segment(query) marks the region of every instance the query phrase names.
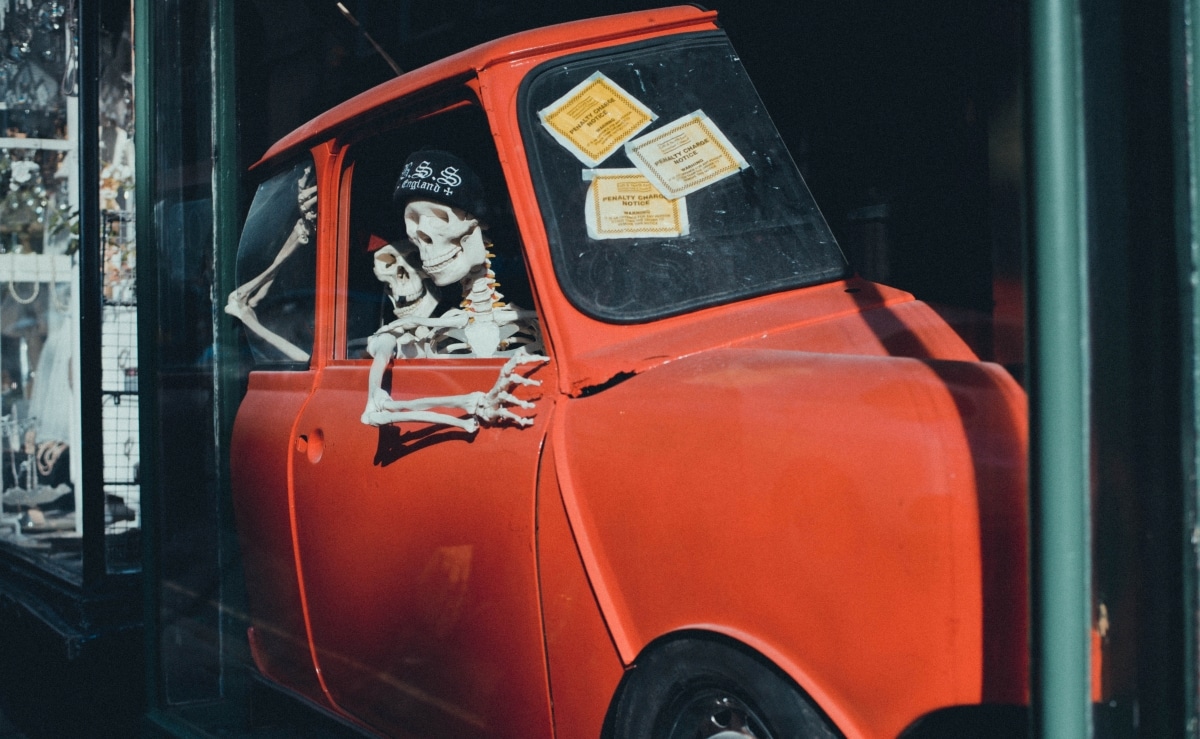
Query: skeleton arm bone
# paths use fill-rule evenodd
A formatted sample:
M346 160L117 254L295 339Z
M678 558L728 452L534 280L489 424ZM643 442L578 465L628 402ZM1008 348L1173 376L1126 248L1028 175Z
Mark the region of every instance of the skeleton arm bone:
M463 328L468 322L468 317L464 312L455 310L438 317L406 317L395 320L378 329L376 334L409 331L418 327L437 328Z
M368 384L369 392L366 408L361 419L363 423L370 425L369 416L373 413L382 411L385 404L391 400L390 396L382 387L383 376L396 350L398 342L396 337L389 333L377 333L370 338L367 345L367 351L373 358L371 367L369 371Z
M311 358L308 353L264 326L259 322L253 309L245 303L238 304L233 301L232 294L226 306L225 312L238 318L248 330L264 339L288 358L295 361L307 361Z
M316 218L316 185L305 186L311 170L306 169L300 180L298 199L301 214L288 237L267 269L230 293L225 308L225 312L241 320L248 330L261 337L284 354L287 358L298 361L309 360L309 354L261 324L257 319L254 309L268 293L280 268L302 245L308 243L311 223Z
M478 421L472 417L460 418L446 414L427 411L381 411L364 412L362 419L366 425L380 426L407 422L454 426L470 433L476 432L479 427Z
M479 422L470 413L466 418L462 418L430 410L436 408L449 408L470 411L479 405L479 399L485 394L480 391L461 395L422 398L407 400L395 400L389 398L377 402L377 409L365 411L361 419L364 424L380 426L394 423L413 422L454 426L472 433L478 430Z
M285 262L299 247L309 242L308 225L300 218L295 225L292 232L284 243L271 264L267 269L230 293L229 302L250 307L256 306L266 295L273 283L276 274Z
M300 190L300 200L301 216L296 222L291 232L272 262L263 272L236 289L229 296L230 301L248 305L252 307L257 305L267 293L278 271L300 246L309 242L311 223L315 219L316 187L313 186Z
M309 359L309 354L261 324L257 319L254 308L265 296L273 283L275 274L287 258L303 243L308 241L304 220L300 218L288 239L270 267L264 272L233 291L228 297L224 312L239 319L248 330L264 339L290 359L304 361Z
M289 258L299 245L308 243L310 228L316 219L317 189L316 184L308 184L311 180L311 168L306 167L298 181L297 199L300 215L289 236L270 266L262 273L234 291L239 300L249 300L252 306L257 304L265 294L276 273L284 261Z
M519 349L502 368L492 388L488 392L478 391L460 395L398 400L388 399L379 403L378 408L366 410L360 420L369 425L384 425L392 423L415 422L456 426L472 433L478 430L480 422L490 424L505 420L524 426L532 425L534 419L513 413L507 406L514 406L527 409L535 407L532 403L517 398L507 391L514 385L537 386L541 382L517 374L516 369L523 364L548 361L547 356L531 355ZM468 412L466 419L431 411L435 408L459 409Z

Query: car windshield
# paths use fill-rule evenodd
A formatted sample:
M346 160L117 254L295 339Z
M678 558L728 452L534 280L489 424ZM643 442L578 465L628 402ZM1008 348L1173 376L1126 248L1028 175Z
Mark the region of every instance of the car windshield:
M521 127L558 277L567 298L584 313L601 320L620 323L643 322L753 296L842 278L849 272L845 259L725 34L716 31L630 45L556 60L532 72L521 89Z

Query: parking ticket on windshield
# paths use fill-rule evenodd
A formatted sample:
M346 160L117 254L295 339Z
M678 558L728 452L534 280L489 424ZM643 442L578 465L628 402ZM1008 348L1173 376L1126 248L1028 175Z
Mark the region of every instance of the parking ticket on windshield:
M685 199L668 200L655 189L638 170L630 168L599 170L584 170L583 177L591 183L587 192L585 221L589 238L597 240L610 239L678 237L690 233Z
M553 103L537 112L542 124L551 135L581 161L591 167L596 166L657 118L656 114L612 80L600 72L595 72Z
M695 111L639 138L629 141L624 147L632 164L668 199L676 199L704 188L749 166L744 158L703 111Z

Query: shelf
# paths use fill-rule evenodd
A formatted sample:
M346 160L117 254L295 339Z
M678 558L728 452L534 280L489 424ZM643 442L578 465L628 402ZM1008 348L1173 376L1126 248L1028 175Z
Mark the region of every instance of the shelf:
M72 257L68 255L47 255L32 253L10 253L0 253L0 281L30 283L34 282L43 283L57 282L57 283L71 282L73 268Z
M74 143L68 140L60 139L26 138L0 137L0 149L48 150L68 151L74 149Z

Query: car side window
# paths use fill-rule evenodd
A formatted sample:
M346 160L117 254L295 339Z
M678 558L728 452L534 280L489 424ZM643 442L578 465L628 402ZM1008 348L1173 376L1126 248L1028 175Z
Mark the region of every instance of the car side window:
M373 134L350 145L345 162L350 174L349 226L345 251L345 359L362 359L388 350L400 358L436 358L506 356L520 347L540 348L540 337L519 239L505 184L485 114L473 100L457 100L444 105L438 113L399 115L391 126L372 123Z
M316 284L315 259L316 190L311 158L306 156L262 183L253 199L239 243L236 266L237 287L228 298L225 311L241 320L257 367L274 366L278 368L307 368L313 346Z

